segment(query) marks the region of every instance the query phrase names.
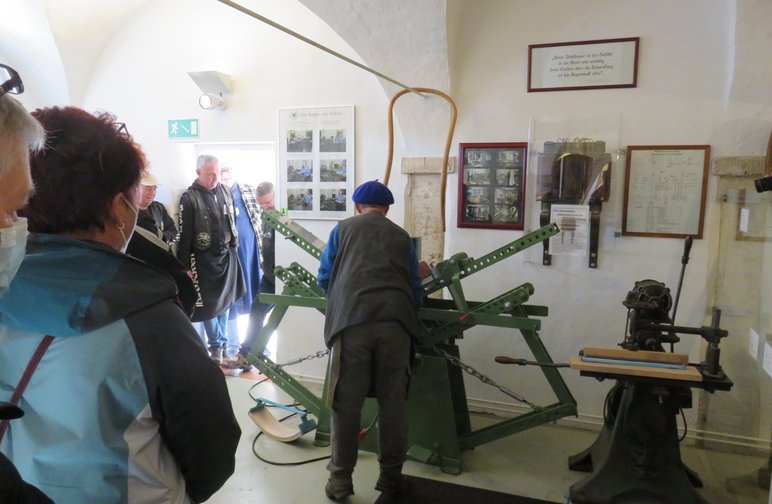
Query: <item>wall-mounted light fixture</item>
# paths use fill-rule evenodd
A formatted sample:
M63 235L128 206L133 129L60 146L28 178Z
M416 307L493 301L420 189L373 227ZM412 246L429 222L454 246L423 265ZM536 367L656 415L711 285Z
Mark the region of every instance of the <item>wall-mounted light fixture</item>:
M202 109L209 110L224 110L228 104L223 96L231 91L232 87L231 76L217 71L201 71L199 72L188 72L188 74L200 89L203 93L199 98L198 104Z
M226 100L222 96L209 94L204 93L199 98L198 103L201 108L205 110L210 110L214 109L223 110L225 109L227 105Z

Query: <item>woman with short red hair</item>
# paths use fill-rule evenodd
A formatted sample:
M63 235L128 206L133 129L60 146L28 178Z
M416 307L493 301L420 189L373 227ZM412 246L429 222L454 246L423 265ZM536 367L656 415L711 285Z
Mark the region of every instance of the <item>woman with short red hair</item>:
M209 358L197 334L176 302L176 286L169 275L123 253L134 229L137 216L135 199L145 157L124 126L108 113L90 114L80 109L54 107L33 112L48 133L45 148L31 157L31 172L35 190L22 212L28 219L31 233L25 258L7 294L0 301L0 400L6 400L30 365L37 362L19 405L27 414L12 423L0 445L26 481L40 488L58 504L148 502L181 503L206 501L234 471L234 455L240 434L222 374Z

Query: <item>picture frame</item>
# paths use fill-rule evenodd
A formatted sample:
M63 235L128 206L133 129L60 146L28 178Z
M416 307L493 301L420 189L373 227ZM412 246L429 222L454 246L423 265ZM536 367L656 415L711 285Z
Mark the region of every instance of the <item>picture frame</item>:
M527 92L558 91L637 87L638 61L640 37L623 38L539 44L529 44Z
M289 217L297 219L324 219L339 220L354 215L354 206L350 199L355 187L355 106L317 107L279 109L279 187L277 191L277 205L286 210Z
M710 145L649 145L645 146L628 146L626 159L622 235L673 238L683 238L690 236L700 240L703 234L710 156Z
M501 142L497 143L459 143L459 158L460 162L457 224L458 228L482 228L523 230L525 221L525 194L527 167L527 152L528 144L524 142Z

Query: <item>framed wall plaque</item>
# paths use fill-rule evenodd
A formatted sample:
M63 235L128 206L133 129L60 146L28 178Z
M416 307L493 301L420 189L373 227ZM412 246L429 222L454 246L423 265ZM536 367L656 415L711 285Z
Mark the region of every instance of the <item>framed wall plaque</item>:
M707 188L707 180L710 156L710 145L675 146L656 145L652 146L627 146L622 235L681 238L691 236L698 239L702 238Z
M468 227L521 230L524 228L525 188L527 152L527 143L460 143L459 148L460 167L459 172L459 193L457 227Z
M639 45L640 37L557 43L537 44L529 45L528 67L528 92L578 90L591 89L636 87Z

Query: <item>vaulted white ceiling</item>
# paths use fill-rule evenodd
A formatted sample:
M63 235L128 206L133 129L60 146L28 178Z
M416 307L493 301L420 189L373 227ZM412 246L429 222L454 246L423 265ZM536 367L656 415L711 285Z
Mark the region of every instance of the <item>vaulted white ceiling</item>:
M327 24L343 38L367 65L381 73L409 86L436 88L448 93L450 85L448 65L445 0L412 0L408 2L396 2L376 0L298 0ZM61 57L66 76L71 102L76 105L81 103L94 69L99 63L103 48L107 47L113 35L126 20L149 4L150 0L40 0ZM427 118L445 123L449 114L445 104L412 96L404 98L395 110L402 132L409 137L424 128ZM260 2L256 0L238 0L240 4L253 11L260 13ZM401 88L381 79L386 95L390 97ZM308 45L309 52L319 50Z

